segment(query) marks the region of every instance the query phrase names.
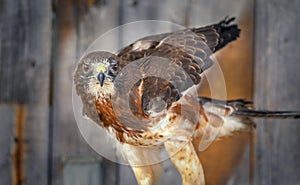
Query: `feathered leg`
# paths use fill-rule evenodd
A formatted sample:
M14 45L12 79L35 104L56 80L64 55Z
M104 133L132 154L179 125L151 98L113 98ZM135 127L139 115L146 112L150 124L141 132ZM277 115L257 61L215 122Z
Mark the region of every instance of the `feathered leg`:
M135 175L137 181L139 185L154 185L158 184L159 178L161 174L161 168L159 164L152 164L158 162L157 155L158 157L158 151L157 149L149 148L145 148L132 146L127 144L123 144L122 149L122 154L124 158L128 161Z
M193 145L191 141L184 143L184 141L177 141L171 140L164 143L165 147L170 157L172 162L177 169L180 173L182 178L182 185L203 185L205 184L204 175L203 169L200 161L197 155Z

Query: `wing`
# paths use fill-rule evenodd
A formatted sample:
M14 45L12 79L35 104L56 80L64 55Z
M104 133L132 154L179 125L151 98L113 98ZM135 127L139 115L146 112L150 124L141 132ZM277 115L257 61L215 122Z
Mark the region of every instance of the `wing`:
M213 63L209 57L211 54L224 46L231 41L236 39L239 34L239 30L236 25L229 25L233 18L228 20L226 19L217 24L212 25L201 28L186 29L170 33L161 34L147 37L141 39L126 47L119 52L118 56L122 62L121 67L127 66L130 62L139 60L144 66L139 68L139 70L145 70L145 66L156 66L155 71L157 73L173 75L171 78L161 78L154 75L145 77L136 83L132 90L134 99L130 102L132 102L138 98L143 100L141 107L135 109L146 112L152 112L157 110L151 110L163 101L162 107L170 107L172 103L178 100L181 96L183 91L195 84L199 84L201 80L201 73L206 69L210 67ZM174 71L174 67L166 63L158 65L149 63L149 61L155 61L146 57L157 57L166 59L174 65L175 64L180 68ZM191 79L192 83L187 82L187 79ZM142 92L137 90L142 88ZM133 107L136 106L134 102Z

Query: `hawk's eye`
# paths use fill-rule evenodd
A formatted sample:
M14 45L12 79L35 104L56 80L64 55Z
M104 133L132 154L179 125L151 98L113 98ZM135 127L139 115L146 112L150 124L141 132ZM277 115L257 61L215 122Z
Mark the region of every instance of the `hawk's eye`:
M110 64L110 72L114 74L118 72L119 68L118 62L116 60L112 59L110 59L111 63Z
M85 64L84 62L82 67L84 72L86 73L90 71L90 65L86 63Z
M119 70L118 69L118 64L117 63L115 64L111 64L111 69L115 71Z

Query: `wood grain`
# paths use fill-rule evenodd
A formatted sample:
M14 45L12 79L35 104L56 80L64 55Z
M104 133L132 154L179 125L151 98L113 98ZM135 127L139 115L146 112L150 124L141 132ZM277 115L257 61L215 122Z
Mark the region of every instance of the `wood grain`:
M0 68L0 102L31 103L43 104L48 103L49 93L49 80L51 36L51 5L49 0L41 1L31 1L30 3L23 1L18 2L5 0L2 5L1 18L1 46L0 59L1 63Z
M11 1L5 0L1 2L0 59L0 103L14 104L17 108L15 116L14 131L14 135L17 139L16 143L11 143L13 148L12 161L14 163L13 176L13 184L48 184L48 138L49 100L50 62L51 40L51 1L47 0L41 1L37 0L31 1Z
M64 160L63 171L63 184L66 185L82 184L85 185L96 185L103 184L104 178L103 173L104 175L103 170L101 166L101 160L90 158L86 158L82 157L78 158L74 157L76 158L70 158L65 161Z
M287 110L300 110L300 75L299 70L300 66L299 43L300 42L299 29L300 19L299 21L300 12L297 10L300 5L300 1L285 1L276 0L272 1L256 1L255 46L255 107L259 108ZM255 175L255 184L272 184L276 185L283 184L299 184L300 180L300 163L299 159L300 155L299 149L300 138L299 134L300 128L300 120L258 120L256 135L256 152Z
M12 151L13 151L15 139L14 141L14 126L16 121L15 119L16 111L16 107L12 105L5 105L1 104L0 107L0 117L1 121L0 126L0 144L1 148L0 157L0 184L12 184L13 182L13 173L12 173L14 168L13 163Z

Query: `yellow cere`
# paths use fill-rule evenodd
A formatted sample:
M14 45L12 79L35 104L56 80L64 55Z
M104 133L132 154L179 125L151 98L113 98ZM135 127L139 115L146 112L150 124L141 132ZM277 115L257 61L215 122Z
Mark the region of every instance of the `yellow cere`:
M102 71L100 72L106 72L106 67L103 65L99 65L98 67L97 65L96 71L98 72Z

